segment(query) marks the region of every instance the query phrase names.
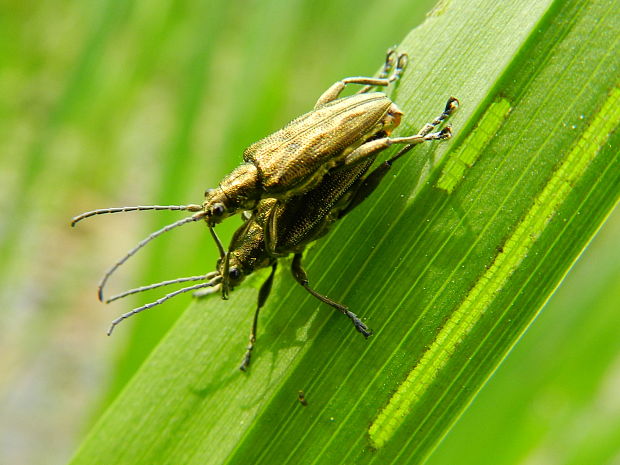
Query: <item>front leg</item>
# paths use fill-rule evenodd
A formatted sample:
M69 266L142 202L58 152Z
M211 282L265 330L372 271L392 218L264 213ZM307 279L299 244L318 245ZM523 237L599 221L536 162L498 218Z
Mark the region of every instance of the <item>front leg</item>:
M370 336L372 332L359 318L357 315L352 312L344 305L334 301L312 289L309 285L306 271L302 268L302 253L296 253L293 260L291 270L294 277L298 283L312 295L321 301L331 306L346 315L352 322L357 330L366 338Z

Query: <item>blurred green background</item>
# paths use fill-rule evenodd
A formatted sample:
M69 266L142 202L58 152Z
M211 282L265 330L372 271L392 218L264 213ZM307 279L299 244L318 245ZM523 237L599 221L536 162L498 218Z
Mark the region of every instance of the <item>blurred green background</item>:
M3 2L0 20L0 134L3 142L0 151L0 324L0 464L62 464L68 460L86 432L190 299L181 297L119 328L112 340L104 335L110 319L158 293L104 307L95 298L96 285L102 272L149 231L181 217L174 213L139 213L96 218L72 230L67 223L77 213L103 206L200 203L204 189L215 185L221 176L239 163L244 147L311 107L322 90L342 76L374 73L387 47L399 42L433 6L433 1L296 1L49 1ZM480 463L498 453L511 463L562 463L561 452L593 437L620 442L619 399L607 392L620 382L619 333L620 285L620 216L616 212L535 324L436 453L430 463ZM216 253L205 228L194 225L162 237L129 262L110 282L110 292L169 278L203 273L214 268ZM234 219L217 229L226 239L237 225Z

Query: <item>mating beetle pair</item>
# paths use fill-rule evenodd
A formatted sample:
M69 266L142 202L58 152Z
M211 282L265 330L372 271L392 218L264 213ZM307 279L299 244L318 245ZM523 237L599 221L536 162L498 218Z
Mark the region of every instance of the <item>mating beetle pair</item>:
M220 252L216 271L205 275L168 281L131 290L110 298L107 302L144 290L174 283L193 281L208 281L175 291L154 302L132 310L113 321L108 333L121 321L181 293L211 287L206 293L221 289L223 298L248 275L259 268L270 266L272 271L260 290L249 343L240 369L244 370L248 367L256 336L258 315L270 292L278 259L293 253L292 272L297 282L315 297L347 315L359 332L367 337L372 333L360 319L345 306L322 295L311 288L301 262L304 246L325 234L333 222L347 214L373 191L395 161L414 146L425 141L450 138L450 126L436 132L430 132L443 123L458 106L458 100L450 98L442 114L413 136L390 138L391 131L400 123L402 112L384 93L368 92L376 86L386 86L398 79L406 64L407 56L390 50L379 78L359 77L347 78L334 84L317 101L314 110L289 123L286 127L248 147L244 153L244 163L224 178L217 188L208 190L202 205L121 207L87 212L73 219L72 224L93 215L138 210L188 210L196 213L163 228L143 240L104 275L99 287L99 298L103 301L103 289L109 277L124 262L152 239L177 226L202 219L206 221ZM243 209L245 222L235 233L227 252L213 230L214 224ZM395 143L407 145L397 155L367 173L379 152ZM355 96L337 98L344 88L351 83L366 85Z

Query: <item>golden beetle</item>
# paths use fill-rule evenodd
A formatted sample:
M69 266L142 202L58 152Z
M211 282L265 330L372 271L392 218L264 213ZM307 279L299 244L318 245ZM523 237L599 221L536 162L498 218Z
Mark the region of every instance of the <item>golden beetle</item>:
M420 130L418 139L368 173L377 156L368 157L359 163L333 168L324 175L319 184L302 194L280 201L273 198L261 200L253 211L244 216L244 224L234 233L227 253L215 235L221 254L216 271L205 275L168 281L130 290L109 299L110 301L135 293L169 284L191 281L208 281L203 283L178 290L156 301L133 310L115 319L110 327L109 334L117 324L135 314L159 304L178 294L202 288L212 288L200 293L204 295L221 289L223 297L227 296L228 290L238 286L248 275L261 268L271 267L271 273L260 289L248 345L240 369L246 370L249 365L256 338L259 311L265 303L269 295L279 258L294 254L291 271L296 281L314 297L346 315L352 322L357 331L367 338L372 332L348 307L321 294L310 287L307 274L302 265L302 255L306 246L327 233L333 223L347 214L373 192L390 169L393 163L418 143L434 140L443 140L452 136L449 125L437 132L430 132L436 127L443 124L458 107L458 100L450 98L442 114Z
M337 82L321 95L312 111L299 117L280 130L248 147L243 154L244 162L222 180L217 188L206 190L203 204L162 206L158 205L109 208L87 212L73 218L72 226L85 218L102 214L146 210L183 210L196 213L154 232L140 242L105 273L98 286L98 298L103 301L103 288L114 271L149 242L165 232L184 224L204 219L213 235L212 227L223 219L241 210L254 210L261 199L274 198L284 202L291 197L300 195L318 185L327 172L339 166L351 166L374 158L381 151L394 144L414 144L421 141L422 136L418 134L406 137L390 138L391 131L399 125L403 112L385 94L369 91L378 86L386 86L398 80L407 63L407 55L389 49L380 77L348 77ZM338 98L348 84L360 84L365 86L356 95Z

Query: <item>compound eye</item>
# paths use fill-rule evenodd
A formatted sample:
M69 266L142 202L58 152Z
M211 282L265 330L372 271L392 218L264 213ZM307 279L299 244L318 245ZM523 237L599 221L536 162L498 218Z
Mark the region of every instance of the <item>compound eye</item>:
M235 280L239 279L241 277L241 273L239 269L234 267L229 270L229 278L234 281Z
M225 210L224 205L220 203L216 203L212 208L212 216L218 217L223 215Z
M204 190L204 196L207 197L215 190L211 188Z

